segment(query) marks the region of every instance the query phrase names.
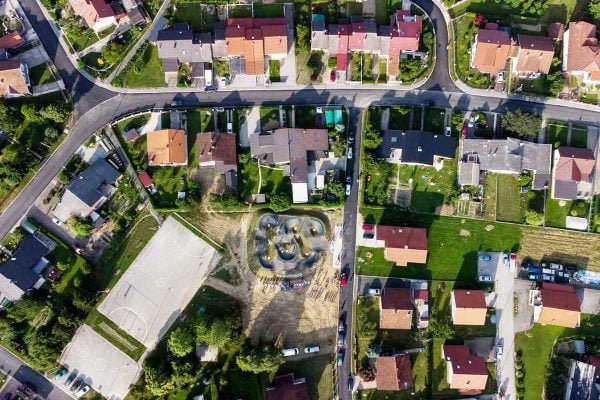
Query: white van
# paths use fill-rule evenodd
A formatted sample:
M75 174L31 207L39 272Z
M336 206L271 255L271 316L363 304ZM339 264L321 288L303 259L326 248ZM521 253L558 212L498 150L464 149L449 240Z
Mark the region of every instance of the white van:
M304 348L304 352L305 354L318 353L320 352L320 347L318 346L308 346Z
M282 352L285 357L287 357L294 356L299 354L299 349L297 348L289 348L287 349L283 349Z

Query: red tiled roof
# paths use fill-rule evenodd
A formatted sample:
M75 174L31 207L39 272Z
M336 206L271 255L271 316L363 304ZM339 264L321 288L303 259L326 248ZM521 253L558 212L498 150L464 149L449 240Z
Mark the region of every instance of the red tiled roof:
M559 158L555 170L555 174L554 178L560 180L587 181L595 166L595 159L593 151L588 149L560 146L558 149Z
M452 366L452 370L454 374L471 375L487 375L488 373L484 359L482 357L476 356L471 354L469 348L465 345L443 345L443 353L446 361L448 361Z
M415 21L405 21L404 17L410 17L410 10L396 10L396 21L390 26L390 35L391 37L389 51L389 55L399 56L401 51L416 51L419 47L419 38L422 31L422 16L415 16Z
M365 43L366 35L364 22L355 22L351 24L352 33L349 39L349 44L348 46L350 50L365 50Z
M142 184L145 188L147 188L153 185L153 182L149 174L145 171L142 171L138 176Z
M579 300L572 286L568 285L563 285L548 283L543 283L541 291L542 303L544 307L559 309L570 311L580 311L580 305Z
M402 227L398 226L376 225L376 239L385 241L385 248L401 248L425 250L427 249L427 238L426 229L424 228Z
M10 33L1 37L0 40L0 49L4 49L7 50L17 46L23 43L23 39L19 33L20 32L14 31Z
M600 48L596 34L596 25L583 21L569 22L568 37L567 62L566 72L581 71L591 72L600 70Z
M381 305L382 309L387 309L412 310L411 297L411 290L408 288L387 288L383 290L381 298Z
M111 6L103 0L69 0L75 14L80 15L91 29L100 18L116 17Z
M405 390L413 387L412 371L411 364L410 355L406 354L401 355L377 357L376 362L376 381L378 390L391 391Z
M265 400L309 400L308 388L305 379L294 379L294 375L292 373L280 376L274 378L270 387L265 390Z
M455 302L457 308L475 308L480 309L484 308L487 309L485 298L484 294L482 290L462 290L456 289L452 291L454 296Z
M413 298L416 299L428 301L429 296L428 294L428 290L415 290L413 294Z

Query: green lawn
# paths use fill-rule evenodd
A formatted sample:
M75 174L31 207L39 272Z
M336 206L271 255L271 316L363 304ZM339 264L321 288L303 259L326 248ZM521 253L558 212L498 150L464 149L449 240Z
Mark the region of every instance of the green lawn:
M484 189L484 218L488 220L495 220L496 216L497 178L498 174L487 174L485 178Z
M187 121L187 126L188 164L192 169L198 165L196 139L198 133L212 132L214 123L212 109L208 108L200 108L186 111Z
M456 60L456 70L460 79L466 82L470 86L478 88L488 88L490 84L490 80L488 75L480 74L477 70L470 68L470 55L469 51L471 47L472 40L477 29L473 24L473 19L476 15L472 13L468 13L458 19L454 20L456 36L455 50Z
M182 3L176 5L176 10L173 16L173 23L189 23L194 31L202 31L202 24L201 3L195 3L181 4Z
M523 220L524 212L522 209L522 204L520 190L517 179L513 175L503 174L498 174L497 177L498 186L497 203L497 219L500 221L514 222L521 223Z
M66 34L68 41L76 52L78 52L88 47L98 41L99 37L91 29L78 26L72 23L67 25L62 28Z
M280 61L278 60L269 60L269 79L273 82L280 82Z
M442 347L444 343L443 339L434 338L432 342L433 349L432 352L433 356L432 381L432 393L435 397L444 396L441 398L455 398L460 397L458 390L450 389L446 377L446 362L442 357ZM456 396L454 397L447 397L449 396Z
M388 0L375 0L375 7L376 5L375 14L375 18L377 25L389 25L390 16L388 6Z
M438 171L434 167L414 166L400 165L401 175L409 175L413 180L413 189L411 202L411 206L414 210L431 213L435 212L436 208L440 206L447 201L457 192L456 184L457 168L457 163L452 160L446 160L442 169Z
M245 149L238 151L239 177L240 177L239 186L240 197L244 199L253 194L258 193L259 187L259 173L257 163L252 161L249 155L249 151ZM260 188L260 193L267 195L267 198L273 194L291 193L290 178L283 176L282 170L276 167L261 166L262 184Z
M444 134L445 126L445 110L437 108L425 108L424 126L424 130L427 131L438 134Z
M390 195L389 191L390 183L394 182L396 177L396 169L398 166L379 160L374 159L373 162L374 166L370 166L368 170L363 169L363 172L366 176L364 188L364 202L368 204L379 205L383 205L389 203L390 199Z
M244 4L238 5L240 4L236 5L230 5L228 9L228 18L247 18L252 17L252 9L250 5L248 4Z
M571 131L571 135L570 146L574 147L583 148L587 148L587 127L583 126L577 126L573 125Z
M333 358L331 354L324 354L318 356L309 358L301 361L296 361L288 362L282 365L277 372L277 376L289 373L294 373L294 378L305 378L309 389L309 394L311 399L325 399L330 397L334 390L333 375Z
M152 196L153 202L157 208L177 208L177 194L182 191L186 191L186 187L187 167L172 167L164 166L162 167L149 167L148 172L152 177L157 193Z
M112 83L117 86L133 88L162 87L166 86L161 62L158 56L158 49L153 45L148 42L141 47L124 70L114 79Z
M313 52L305 51L299 51L296 55L296 82L302 85L321 84L323 79L322 75L323 67L323 53L318 51Z
M283 4L274 4L258 3L254 3L254 17L259 18L269 18L284 17L284 8Z
M551 93L549 89L550 85L547 81L547 76L543 74L540 78L536 79L519 79L517 85L522 85L522 91L525 93L529 93L542 95L547 96L551 96Z
M588 217L589 207L590 206L589 202L582 200L570 201L553 199L549 196L550 192L549 190L546 205L546 225L561 228L566 228L566 216L572 216L586 218Z
M579 0L548 0L549 8L539 17L525 13L521 8L514 8L507 4L498 5L494 0L469 0L461 3L450 10L450 14L454 17L459 15L466 11L473 13L477 13L484 14L488 20L498 20L503 25L510 25L510 23L518 23L541 24L545 25L554 22L568 23L569 20L582 17L588 2Z
M558 143L563 146L567 145L568 132L568 128L567 123L560 121L548 121L547 126L547 138L546 142L553 145L556 149Z
M29 75L32 87L33 86L43 85L52 82L56 80L50 69L46 63L44 63L35 66L29 69Z
M406 130L410 129L410 123L411 107L401 106L393 106L390 110L389 128L392 129L402 130Z
M411 214L394 207L372 207L362 206L361 213L365 218L365 223L376 223L394 225L402 225L427 228L429 247L427 265L416 264L405 267L396 267L383 259L383 249L371 249L359 247L358 256L362 261L357 261L358 273L366 275L386 276L414 278L470 281L476 277L478 251L505 251L518 252L521 235L521 228L517 226L449 217L442 217L429 214ZM367 251L373 253L372 259L366 256Z
M92 309L85 321L86 324L103 337L134 360L138 360L146 350L145 346L116 325L115 323L95 309Z
M279 110L279 106L260 106L260 117L261 129L272 129L280 127Z

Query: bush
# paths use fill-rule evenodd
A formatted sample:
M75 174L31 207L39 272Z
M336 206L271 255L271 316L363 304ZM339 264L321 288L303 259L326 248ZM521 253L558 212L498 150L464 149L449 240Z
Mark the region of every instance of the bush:
M331 68L336 68L337 66L337 58L335 57L329 57L328 60L328 67Z

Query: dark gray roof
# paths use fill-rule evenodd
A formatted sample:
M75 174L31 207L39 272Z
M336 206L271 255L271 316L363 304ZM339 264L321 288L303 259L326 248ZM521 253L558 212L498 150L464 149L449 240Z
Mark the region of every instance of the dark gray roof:
M434 157L454 158L457 145L456 138L424 131L411 131L389 130L382 133L383 141L377 149L377 154L380 158L389 159L392 152L394 149L402 150L401 162L404 163L429 165L433 165Z
M561 199L577 199L578 191L577 182L570 180L555 180L553 183L553 197Z
M161 61L163 72L167 73L170 72L178 72L179 66L178 61L175 59L165 58L161 60Z
M160 59L176 59L179 63L192 62L212 62L212 52L211 48L212 42L212 38L210 33L194 33L189 25L179 23L170 28L159 31L156 42Z
M572 371L570 391L565 398L568 400L591 400L600 398L600 368L576 360L572 360L571 371Z
M127 11L127 15L131 21L134 25L138 25L142 24L146 22L146 20L140 9L139 10L138 6Z
M94 206L98 200L104 196L100 187L106 184L114 185L122 174L114 168L104 159L100 158L78 175L68 184L67 189L87 205Z
M39 275L33 270L42 257L46 256L50 251L48 247L32 235L27 235L20 243L12 258L8 261L0 266L0 273L21 289L21 290L26 291L32 288L35 283L39 280Z

